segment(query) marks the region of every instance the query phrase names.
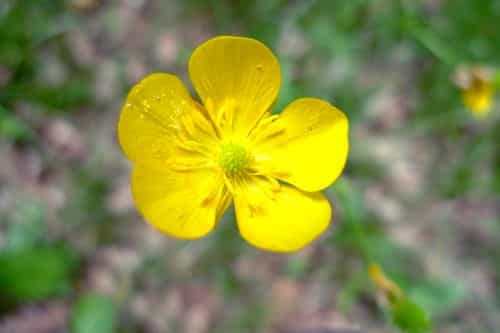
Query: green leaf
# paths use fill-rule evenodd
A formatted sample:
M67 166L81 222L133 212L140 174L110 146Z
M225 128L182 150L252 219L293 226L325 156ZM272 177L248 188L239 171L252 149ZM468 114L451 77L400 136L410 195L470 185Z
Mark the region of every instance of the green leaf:
M71 284L71 278L77 266L78 261L73 251L63 247L45 247L16 251L5 251L0 254L0 292L3 302L14 303L40 300L49 297L61 295L69 291Z
M409 289L408 294L411 299L414 300L430 313L434 316L436 316L448 313L458 306L464 301L466 294L465 288L459 283L455 281L428 281L428 282L421 284Z
M393 323L396 326L402 331L406 333L422 333L429 332L431 326L428 314L424 310L424 309L415 303L408 299L403 298L396 301L391 307L391 315Z
M417 41L440 61L444 64L448 66L452 66L456 65L458 61L456 56L453 52L453 50L449 49L445 42L438 37L433 31L418 26L410 25L409 31Z
M107 296L98 294L88 294L83 296L78 300L73 309L70 326L72 333L114 333L117 321L117 309L111 298Z

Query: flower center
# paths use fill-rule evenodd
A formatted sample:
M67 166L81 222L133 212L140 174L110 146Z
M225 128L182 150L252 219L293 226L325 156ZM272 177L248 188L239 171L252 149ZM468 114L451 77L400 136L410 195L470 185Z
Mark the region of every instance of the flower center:
M248 167L249 163L249 155L245 147L240 144L229 142L221 145L218 162L221 167L227 175L231 176L240 174Z

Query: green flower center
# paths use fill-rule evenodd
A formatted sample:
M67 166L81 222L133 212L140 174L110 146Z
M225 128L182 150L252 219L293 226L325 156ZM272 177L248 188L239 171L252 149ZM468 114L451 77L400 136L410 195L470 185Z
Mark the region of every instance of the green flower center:
M228 175L234 175L241 174L247 167L249 163L249 156L247 151L243 145L231 142L230 142L222 144L218 160L219 164L224 171Z

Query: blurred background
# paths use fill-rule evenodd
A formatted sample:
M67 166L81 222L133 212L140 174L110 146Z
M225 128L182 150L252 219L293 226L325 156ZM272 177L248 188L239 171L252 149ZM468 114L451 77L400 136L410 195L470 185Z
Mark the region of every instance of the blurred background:
M0 5L0 333L130 333L135 332L224 333L263 332L270 333L427 332L429 319L435 332L487 333L500 331L500 107L493 90L499 87L500 35L500 0L352 0L348 1L222 0L1 0ZM253 36L271 47L280 61L284 78L276 112L297 97L312 96L326 99L346 113L350 121L351 151L344 175L326 192L334 208L334 222L326 234L303 251L289 255L267 253L248 246L239 236L231 208L217 229L204 239L188 242L167 238L144 223L133 207L129 189L129 166L116 141L116 125L121 106L130 87L149 72L177 73L188 85L187 62L195 46L220 33ZM378 264L413 304L395 314L381 282L371 281L367 265ZM487 104L481 108L467 101L467 94Z

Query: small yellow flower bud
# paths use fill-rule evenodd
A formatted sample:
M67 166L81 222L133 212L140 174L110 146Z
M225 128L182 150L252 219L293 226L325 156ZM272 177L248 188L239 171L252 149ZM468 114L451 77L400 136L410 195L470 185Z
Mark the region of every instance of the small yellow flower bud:
M495 89L493 79L493 70L486 67L478 66L471 67L461 66L456 71L454 79L456 85L461 89L463 102L466 108L468 109L476 115L485 115L492 109L495 93Z
M390 303L392 303L399 299L403 296L403 292L396 283L387 277L384 272L378 264L372 263L369 267L369 274L371 279L377 288L379 290L386 296Z

